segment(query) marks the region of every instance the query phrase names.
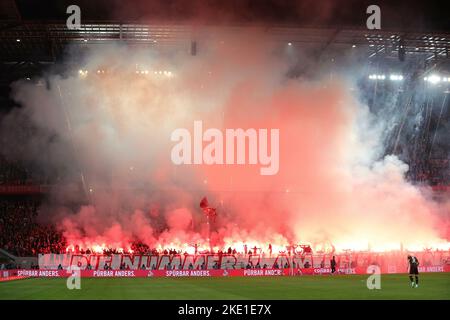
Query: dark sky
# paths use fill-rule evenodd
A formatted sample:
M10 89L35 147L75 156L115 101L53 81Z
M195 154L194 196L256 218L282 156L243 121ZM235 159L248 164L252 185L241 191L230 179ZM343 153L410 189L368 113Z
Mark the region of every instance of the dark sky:
M89 20L106 20L148 22L164 22L181 23L190 22L214 24L237 23L251 23L290 24L302 26L315 26L319 27L342 26L364 27L367 16L366 11L367 5L376 4L381 7L382 21L382 28L424 31L449 31L450 27L448 15L449 11L445 5L445 1L400 1L336 0L193 0L57 0L17 0L16 2L23 19L32 20L65 20L67 16L66 11L67 5L76 4L81 7L82 19Z

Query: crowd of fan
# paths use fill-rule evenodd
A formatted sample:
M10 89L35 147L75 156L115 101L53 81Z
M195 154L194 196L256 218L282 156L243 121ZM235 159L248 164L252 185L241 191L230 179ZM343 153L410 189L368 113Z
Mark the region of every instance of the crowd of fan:
M3 199L0 203L0 247L13 254L19 256L35 256L39 253L46 253L63 252L66 245L62 235L52 226L38 224L36 220L38 204L36 201L28 199L18 201L17 199L5 200Z

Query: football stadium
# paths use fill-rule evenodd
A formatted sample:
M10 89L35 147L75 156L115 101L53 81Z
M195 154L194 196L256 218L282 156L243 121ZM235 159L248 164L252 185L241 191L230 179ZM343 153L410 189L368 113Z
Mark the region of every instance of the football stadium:
M444 9L431 3L344 1L198 1L54 1L2 0L0 10L0 300L450 300L450 25Z

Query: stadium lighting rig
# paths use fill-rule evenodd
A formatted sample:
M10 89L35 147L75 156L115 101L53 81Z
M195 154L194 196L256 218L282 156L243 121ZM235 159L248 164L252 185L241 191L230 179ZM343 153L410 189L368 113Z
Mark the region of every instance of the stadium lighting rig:
M162 76L170 78L174 75L172 71L164 70L158 70L152 71L152 72L146 69L144 70L137 70L134 72L138 75L148 75L153 73L156 76ZM78 75L83 78L87 77L89 73L89 71L84 69L79 69L78 71ZM105 74L108 72L104 69L98 69L93 73L100 74Z
M154 71L154 74L157 75L163 75L168 77L172 76L172 72L170 71L169 71L163 70L165 71Z
M385 75L381 75L373 74L371 75L369 75L369 79L372 80L385 80L386 76L385 78Z
M164 76L169 77L173 76L173 73L171 71L163 70L157 70L153 71L153 74L157 76ZM152 73L148 70L136 70L136 74L145 75L151 74Z

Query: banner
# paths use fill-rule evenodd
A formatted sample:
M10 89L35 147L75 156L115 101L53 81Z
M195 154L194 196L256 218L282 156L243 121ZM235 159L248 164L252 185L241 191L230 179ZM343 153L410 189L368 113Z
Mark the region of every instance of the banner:
M80 270L80 276L86 278L121 278L119 277L132 278L161 277L254 277L275 276L300 276L329 275L332 269L326 268L310 268L286 269L282 269L247 269L215 270L217 269L209 270ZM60 278L69 277L73 273L69 270L38 270L19 269L15 270L3 270L0 274L0 280L23 278ZM424 273L431 272L450 272L450 265L425 267L418 272ZM346 269L337 269L337 274L358 274L360 275L367 274L367 269L361 268L350 268Z

